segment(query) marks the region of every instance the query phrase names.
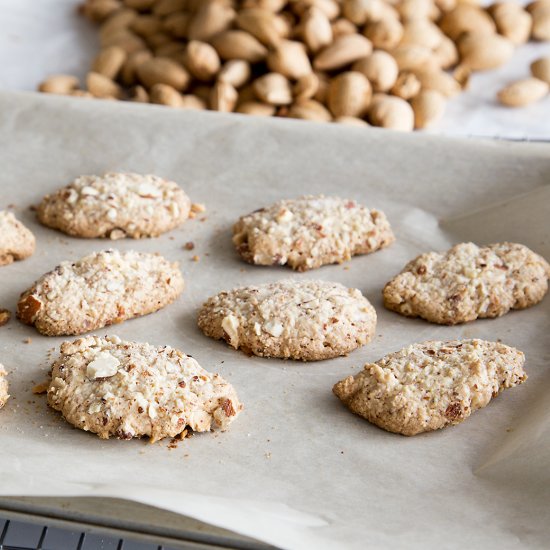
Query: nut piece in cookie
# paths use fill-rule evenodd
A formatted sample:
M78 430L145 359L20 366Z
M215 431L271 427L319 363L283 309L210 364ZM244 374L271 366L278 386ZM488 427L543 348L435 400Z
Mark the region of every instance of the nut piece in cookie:
M7 265L16 260L23 260L31 256L35 250L35 238L31 231L15 218L14 214L5 210L0 212L0 266Z
M350 259L353 255L367 254L390 245L395 239L389 223L383 212L369 209L351 200L321 196L307 196L293 200L284 200L240 218L233 228L233 243L243 259L250 263L260 265L287 265L296 270L301 271L317 268L325 264L340 263Z
M460 423L474 411L484 407L503 390L523 383L528 378L523 368L525 355L516 349L499 343L474 339L458 341L429 341L413 345L391 354L372 364L366 364L363 371L355 376L350 376L334 385L333 392L350 410L387 431L410 436Z
M40 333L51 336L80 334L154 312L173 302L183 290L184 282L177 263L172 263L159 255L129 251L107 250L89 255L74 263L64 261L52 271L44 275L28 290L22 294L18 304L17 315L22 322L35 326Z
M242 409L234 388L219 375L207 372L192 358L169 346L157 347L144 343L126 342L115 336L102 338L90 336L62 344L60 357L53 364L47 399L50 406L61 413L68 422L78 428L95 433L104 440L112 436L122 439L147 436L154 442L166 437L175 437L183 433L187 427L197 432L203 432L215 429L226 430Z
M550 266L546 260L523 245L505 242L482 247L469 243L458 244L443 254L432 252L421 255L406 265L402 272L385 285L383 293L385 307L409 317L419 317L435 323L452 325L477 319L502 316L510 310L527 308L542 300L548 289L548 279L550 275Z
M8 390L7 373L3 365L0 363L0 409L4 406L7 401L9 397Z
M102 176L81 176L65 187L50 195L45 196L37 210L37 215L40 222L49 227L60 230L69 235L85 238L98 238L107 237L113 239L155 237L180 225L189 217L191 203L189 198L177 184L153 175L143 175L131 173L108 173Z
M6 325L9 321L11 317L11 313L9 310L3 309L0 308L0 327Z
M286 358L307 361L322 360L344 355L369 342L374 334L377 319L375 309L359 290L349 288L334 282L286 280L274 283L240 288L211 297L202 307L198 316L198 325L206 335L216 339L223 339L230 345L247 353L263 357Z

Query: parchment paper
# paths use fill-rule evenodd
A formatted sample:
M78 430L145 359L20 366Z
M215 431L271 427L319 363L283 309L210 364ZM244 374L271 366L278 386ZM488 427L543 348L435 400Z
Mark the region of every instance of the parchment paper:
M37 234L37 250L33 258L0 269L0 305L14 311L18 295L54 265L114 244L107 241L74 239L39 226L29 208L45 194L81 174L120 170L154 173L177 180L195 201L207 204L206 214L155 240L114 242L115 248L159 252L180 263L188 286L177 302L158 313L97 332L177 347L194 356L206 369L220 373L234 384L246 408L227 433L196 435L170 451L165 443L150 445L143 441L106 441L72 428L46 406L45 397L31 395L32 385L47 378L49 348L58 347L64 338L46 338L14 320L0 330L0 360L9 369L12 397L0 415L0 494L7 495L107 496L131 499L174 511L286 548L380 548L547 547L550 530L550 446L549 297L533 308L456 327L436 326L383 310L380 288L413 256L470 238L481 244L505 239L519 241L550 258L550 147L542 145L452 139L231 115L168 111L163 108L18 94L0 94L0 209L15 204L14 212ZM330 391L335 382L381 356L416 341L463 337L497 338L526 352L529 379L523 386L507 391L460 426L411 438L386 433L346 410ZM248 357L202 335L195 323L196 310L208 296L240 284L267 282L287 277L335 280L361 289L377 309L379 320L375 341L344 358L311 364ZM338 194L386 211L398 240L384 251L300 275L286 269L248 266L237 258L230 241L232 222L241 214L283 198L305 193ZM187 240L196 243L192 253L182 248Z

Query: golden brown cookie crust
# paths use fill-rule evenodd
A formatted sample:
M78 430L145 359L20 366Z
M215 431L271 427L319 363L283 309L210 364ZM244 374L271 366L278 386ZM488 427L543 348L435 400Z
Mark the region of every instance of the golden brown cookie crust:
M11 264L12 262L25 259L31 256L35 250L35 238L29 229L24 226L21 222L17 220L13 213L6 211L0 211L0 266Z

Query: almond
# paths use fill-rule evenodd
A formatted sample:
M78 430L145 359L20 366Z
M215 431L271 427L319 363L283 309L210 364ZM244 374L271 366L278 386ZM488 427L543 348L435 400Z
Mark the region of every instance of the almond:
M400 70L410 70L426 68L438 68L439 65L434 56L433 52L428 47L412 44L403 44L396 47L391 53L397 63Z
M510 84L498 92L497 96L500 102L504 105L512 107L522 107L538 101L547 95L550 87L548 83L533 77L519 80Z
M338 117L334 119L334 122L350 126L367 127L370 125L364 120L359 118L346 116L342 116L344 117Z
M162 58L158 57L147 60L137 67L137 75L140 81L144 84L146 88L150 88L156 84L166 84L174 88L179 91L184 90L187 86L189 82L189 75L185 69L177 63L167 58Z
M65 95L75 90L79 84L78 78L68 75L52 75L40 84L38 88L40 92Z
M152 53L148 51L145 50L139 51L129 54L120 71L120 79L123 84L127 86L134 85L137 81L137 67L146 61L152 58Z
M490 16L478 6L467 3L459 3L454 9L444 15L439 23L441 30L453 40L457 40L463 33L490 34L496 33L496 25Z
M182 11L186 9L187 0L156 0L153 6L153 13L160 16L165 16L173 13Z
M127 58L127 53L121 48L117 46L109 46L111 47L104 48L96 57L92 64L92 70L111 79L115 79Z
M239 88L245 84L249 80L251 73L250 65L247 61L241 60L230 60L224 64L218 75L218 80L226 82L230 84L235 88Z
M243 114L261 116L273 116L276 110L275 106L269 104L258 102L251 101L240 104L236 111Z
M238 59L242 59L251 63L255 63L263 60L267 55L267 48L255 38L247 32L239 30L227 30L215 36L211 42L221 58L225 60Z
M446 72L439 70L420 70L414 72L420 82L422 89L426 89L438 91L446 97L451 97L461 93L461 86L454 77Z
M217 34L228 29L235 16L235 10L218 2L206 2L190 20L187 29L187 37L191 40L198 40L207 41Z
M134 19L130 25L130 29L137 34L142 37L146 37L156 33L162 30L163 26L162 22L160 18L152 15L141 15Z
M371 22L365 27L364 34L372 43L374 48L381 49L390 50L397 46L401 41L403 36L404 30L402 25L398 19L390 18L384 18L379 21Z
M282 75L277 73L269 73L253 81L253 88L256 95L262 102L274 105L288 105L292 103L292 92L290 84L286 78Z
M332 114L336 117L346 116L359 117L363 116L367 111L372 95L372 89L370 83L362 73L354 71L349 71L339 75L332 80L329 87L328 96L328 106Z
M210 108L213 110L223 112L232 112L236 106L238 98L238 92L231 84L221 81L217 81L214 85L211 91L210 98Z
M417 76L413 72L403 71L399 75L395 83L390 91L391 94L406 100L409 100L417 95L421 89L421 83Z
M445 37L439 28L431 21L423 19L413 19L405 23L403 27L403 32L401 40L401 44L414 44L426 47L433 50L439 47L444 37Z
M381 0L344 0L343 2L342 9L344 16L350 21L356 25L362 25L369 21L377 21L381 19L384 14Z
M296 80L312 72L312 68L304 46L301 42L286 40L281 40L274 50L269 53L267 57L267 65L271 71L280 73L292 80Z
M315 53L332 42L333 36L333 32L331 24L328 18L324 12L317 8L313 7L307 11L303 18L301 28L301 33L304 41L311 52Z
M530 67L532 75L536 78L550 84L550 56L535 60Z
M293 88L293 95L296 101L299 101L313 98L317 93L319 89L320 83L319 76L314 73L310 73L300 78L299 78Z
M287 117L291 118L314 121L321 122L328 122L332 120L331 114L322 103L310 99L298 101L292 104L288 111Z
M458 43L458 47L461 58L461 65L475 71L487 70L496 68L507 62L512 56L514 52L514 44L508 39L499 35L494 34L476 33L471 33L462 37Z
M550 4L544 4L539 0L531 11L532 21L532 38L541 41L550 41Z
M120 86L107 77L95 72L89 72L86 78L86 85L88 90L94 97L106 99L113 98L120 98L122 95L122 90Z
M101 22L105 20L116 11L120 10L121 6L119 0L96 0L93 2L87 2L81 6L83 15L92 21L97 22Z
M176 12L164 18L162 25L162 29L166 32L173 36L177 38L185 38L187 37L191 19L191 14L184 12Z
M275 14L271 11L259 8L243 9L237 15L235 21L237 27L244 31L248 32L266 46L273 47L279 43L281 36L279 31L280 27Z
M353 35L345 35L338 38L330 45L320 51L315 57L313 65L318 70L325 70L329 71L339 69L351 64L359 59L368 56L372 51L372 44L367 38L358 34Z
M504 36L517 45L522 44L528 41L531 33L532 25L532 19L531 15L514 2L506 1L508 2L498 2L489 7L489 11L495 22L498 33Z
M217 74L220 69L221 65L220 59L215 49L208 43L192 40L187 45L184 58L186 67L193 76L199 80L206 81L210 80Z

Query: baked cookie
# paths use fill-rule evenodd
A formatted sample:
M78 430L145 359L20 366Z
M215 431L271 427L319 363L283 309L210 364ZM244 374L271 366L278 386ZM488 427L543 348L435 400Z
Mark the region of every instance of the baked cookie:
M395 239L387 218L383 212L369 209L351 200L321 196L307 196L293 200L284 200L240 218L233 228L233 242L242 258L249 263L260 265L287 265L296 270L303 271L319 267L326 264L339 263L348 260L354 255L370 253L390 245Z
M82 176L52 195L45 196L37 210L38 220L45 225L76 237L91 238L109 237L110 239L155 237L180 225L188 218L191 205L190 200L183 190L175 183L153 175L144 175L129 173L108 173L102 176Z
M22 294L18 304L17 316L24 323L35 326L40 333L51 336L80 334L154 312L173 302L183 290L184 282L177 263L171 263L159 255L129 251L107 250L89 255L74 263L64 261L52 271L44 275L28 290Z
M391 354L372 364L366 364L363 371L355 376L350 376L334 385L333 391L349 409L385 430L410 436L460 423L474 411L484 407L503 390L523 383L528 377L523 369L524 354L516 349L500 343L474 339L458 341L429 341L413 345Z
M68 422L78 428L95 433L103 440L113 436L123 439L147 436L154 442L166 437L174 437L183 433L187 426L198 433L218 428L225 431L242 409L234 388L219 375L207 372L192 358L169 346L157 347L144 343L126 342L114 335L103 338L89 336L62 344L60 356L52 366L51 382L47 392L48 405L61 412Z
M442 254L434 252L423 254L407 264L402 272L385 285L383 293L385 307L409 317L419 317L435 323L452 325L482 318L502 316L511 309L523 309L538 303L547 292L550 267L546 260L523 245L505 242L484 247L479 247L472 243L459 244Z
M5 210L0 212L0 266L11 264L14 260L21 260L25 259L33 254L35 249L35 238L31 231L15 218L14 214Z
M6 378L7 374L6 370L2 364L0 364L0 410L4 406L7 401L9 397L8 390L8 383Z
M359 290L347 288L336 282L286 280L274 283L240 288L211 297L199 311L198 325L206 335L216 339L223 339L235 349L240 349L246 353L264 357L288 358L306 361L315 361L343 355L369 342L374 334L377 319L375 309Z

